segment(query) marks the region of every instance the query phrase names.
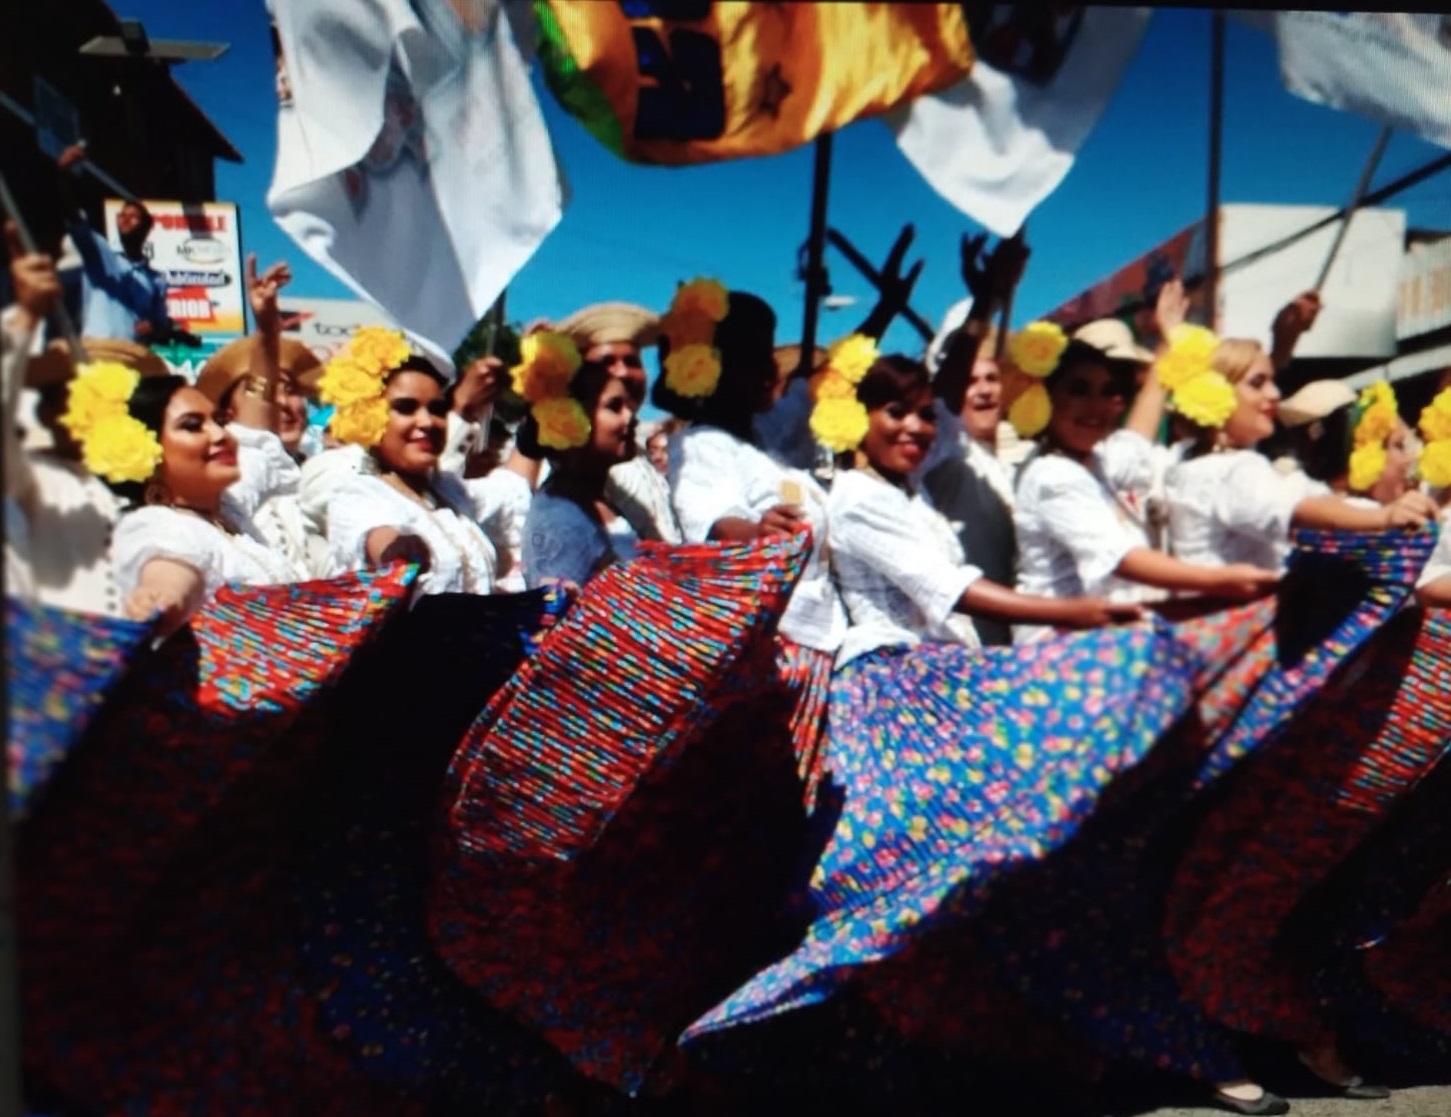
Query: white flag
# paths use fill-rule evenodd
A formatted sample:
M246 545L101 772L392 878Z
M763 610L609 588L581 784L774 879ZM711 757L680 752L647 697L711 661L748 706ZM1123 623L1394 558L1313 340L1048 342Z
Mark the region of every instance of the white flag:
M375 302L427 348L447 355L489 307L559 221L566 195L529 73L535 36L531 4L514 0L272 0L280 102L278 154L268 205L279 225L311 256L359 294Z
M1151 8L1038 8L1026 5L994 5L986 17L969 18L978 59L969 77L940 93L920 98L886 116L900 149L933 188L951 204L999 236L1015 234L1031 212L1065 177L1139 46L1151 15Z
M1276 28L1282 78L1290 92L1317 103L1370 117L1390 126L1411 131L1436 144L1451 148L1451 15L1423 13L1297 11L1277 13Z

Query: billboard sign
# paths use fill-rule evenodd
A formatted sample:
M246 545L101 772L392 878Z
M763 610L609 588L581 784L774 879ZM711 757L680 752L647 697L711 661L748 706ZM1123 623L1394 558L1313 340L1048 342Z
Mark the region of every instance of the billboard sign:
M363 326L379 326L394 329L401 329L392 317L372 303L362 300L299 298L288 297L284 291L279 301L284 336L295 338L310 348L324 362L341 349L355 330Z

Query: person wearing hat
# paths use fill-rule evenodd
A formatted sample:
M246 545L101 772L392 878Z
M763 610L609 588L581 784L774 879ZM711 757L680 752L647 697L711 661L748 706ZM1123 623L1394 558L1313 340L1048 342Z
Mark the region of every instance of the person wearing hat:
M306 394L315 390L323 367L311 349L296 340L282 337L278 295L291 278L287 264L278 262L259 277L255 255L247 256L246 283L256 331L223 347L204 364L195 387L215 404L225 426L237 443L241 479L229 489L229 497L250 516L268 545L320 578L332 573L325 537L311 529L299 505L301 447L306 428Z
M623 380L637 406L644 403L648 382L643 360L644 350L658 343L660 327L658 315L646 308L620 301L590 305L572 313L553 327L573 341L587 367L598 367ZM668 483L643 455L611 468L605 491L605 502L622 516L640 539L677 544L684 540L671 505Z
M15 578L38 603L79 612L121 617L123 605L109 551L122 506L112 491L83 465L80 447L60 420L67 409L70 384L78 371L66 344L54 341L36 356L29 356L38 326L54 309L61 292L53 261L46 255L24 253L13 225L6 228L10 244L11 274L17 301L0 316L5 342L4 364L7 527L24 528L14 534L7 530L7 589ZM81 344L86 360L120 363L146 377L166 376L171 371L161 358L145 347L125 339L87 338ZM48 450L23 451L15 417L21 385L37 392L36 421L50 434L52 445Z

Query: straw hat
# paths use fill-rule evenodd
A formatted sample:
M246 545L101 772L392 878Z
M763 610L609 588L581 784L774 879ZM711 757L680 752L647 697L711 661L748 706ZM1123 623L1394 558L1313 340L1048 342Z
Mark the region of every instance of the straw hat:
M776 346L774 354L779 376L786 380L795 375L801 363L802 347L798 344ZM814 349L814 357L811 370L814 374L825 366L829 358L829 351L819 346Z
M163 358L147 347L136 342L113 338L83 338L81 345L88 361L105 361L114 362L135 370L145 377L171 376L172 370ZM67 343L53 339L42 353L30 359L26 367L25 385L32 389L42 389L67 382L75 376L75 364Z
M216 352L204 365L195 384L196 388L214 402L219 402L224 393L237 381L247 374L253 355L256 342L255 337L244 337L233 341ZM323 369L322 363L309 347L294 338L280 338L280 363L282 370L298 384L304 395L315 397Z
M1073 339L1099 351L1111 360L1119 360L1142 364L1151 364L1154 360L1154 354L1137 344L1129 325L1118 319L1106 318L1093 321L1081 327L1072 335Z
M1340 380L1327 379L1310 382L1281 402L1278 411L1280 422L1287 428L1301 427L1325 418L1341 408L1353 404L1357 397L1353 389Z
M643 349L656 343L659 337L660 318L653 312L638 305L620 302L608 302L588 306L573 313L558 323L555 329L571 338L582 354L596 345L619 343L627 343Z

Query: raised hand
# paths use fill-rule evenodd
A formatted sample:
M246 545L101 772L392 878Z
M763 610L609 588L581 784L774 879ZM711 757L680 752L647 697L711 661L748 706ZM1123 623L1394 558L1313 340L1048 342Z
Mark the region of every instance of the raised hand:
M789 536L795 533L806 518L804 510L797 504L780 504L769 509L760 519L757 530L758 536L781 535Z
M278 306L278 296L281 288L289 283L292 278L289 265L285 261L273 264L259 277L257 270L257 259L255 254L248 254L245 266L245 281L250 306L259 332L276 335L281 329L281 318Z
M1387 529L1406 529L1419 530L1437 517L1439 511L1436 503L1430 496L1418 491L1411 491L1404 494L1395 501L1383 508L1384 522Z
M1190 304L1190 300L1185 290L1182 280L1176 276L1161 286L1156 301L1155 319L1158 332L1162 341L1167 343L1172 331L1186 322Z
M888 254L880 273L879 304L891 308L894 314L899 313L909 305L911 295L926 263L920 259L903 275L901 269L907 252L915 235L914 225L907 223L902 229Z
M1021 280L1030 252L1020 232L1010 238L1002 239L984 257L987 235L963 236L960 248L960 259L963 281L973 300L974 308L983 308L987 314L1006 300Z
M463 370L454 392L454 410L468 422L477 422L484 411L494 403L501 389L505 368L504 362L497 357L483 357L475 360Z
M19 229L14 221L6 221L4 228L5 238L10 260L10 274L16 303L22 312L31 319L32 325L44 320L53 312L61 297L60 281L52 258L42 253L27 253L22 242Z

